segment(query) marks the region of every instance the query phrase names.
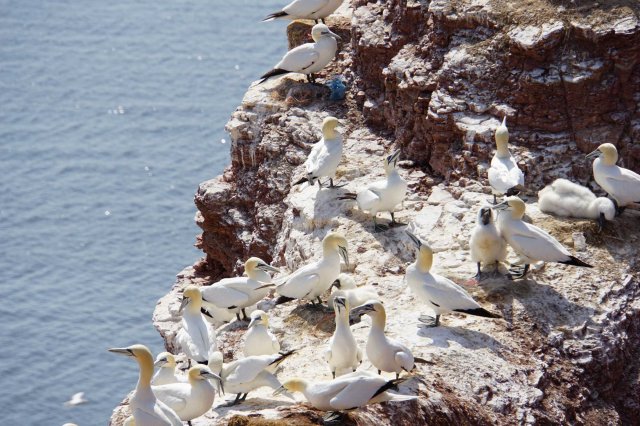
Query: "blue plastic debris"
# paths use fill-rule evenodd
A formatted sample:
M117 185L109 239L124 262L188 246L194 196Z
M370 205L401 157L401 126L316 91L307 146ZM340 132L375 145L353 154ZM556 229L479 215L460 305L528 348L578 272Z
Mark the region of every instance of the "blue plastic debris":
M339 101L345 99L346 90L346 86L342 80L341 76L334 76L331 81L327 84L331 91L330 100L335 101Z

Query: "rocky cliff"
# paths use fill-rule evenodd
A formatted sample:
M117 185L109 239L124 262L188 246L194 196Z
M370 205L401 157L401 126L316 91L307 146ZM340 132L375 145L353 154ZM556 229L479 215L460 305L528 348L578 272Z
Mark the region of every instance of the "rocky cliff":
M226 127L231 135L231 164L221 176L201 184L194 198L199 211L195 220L203 231L197 243L207 256L180 274L171 292L158 303L153 320L171 351L179 317L177 313L179 293L187 284L209 285L222 277L242 273L242 261L254 255L290 271L320 254L320 240L329 230L338 230L348 237L351 272L359 283L375 287L388 309L387 333L409 345L416 355L428 360L402 390L420 395L416 403L380 404L349 413L348 424L635 424L640 417L638 262L639 215L629 211L600 232L588 221L552 218L537 211L534 194L546 183L561 175L586 183L591 170L583 155L605 140L617 144L623 166L640 169L640 34L639 3L631 0L594 1L528 0L524 1L454 0L369 2L354 0L340 15L329 19L329 25L344 38L338 59L323 75L341 74L349 88L344 102L330 102L327 88L302 83L295 75L250 88ZM506 114L513 150L526 174L529 217L596 267L591 270L548 264L524 280L491 279L472 286L475 266L469 259L468 240L479 206L487 199L486 172L493 148L493 131ZM483 306L505 317L501 321L447 314L440 329L421 329L417 320L424 308L407 289L401 277L415 255L401 227L375 235L369 217L336 197L382 176L383 153L397 147L402 148L402 174L409 183L410 194L397 216L436 249L435 271L464 285ZM301 376L325 381L331 376L319 352L333 331L333 315L295 302L274 307L269 298L260 305L271 313L273 327L284 347L300 349L283 365L279 377ZM270 389L253 392L245 404L232 408L217 407L193 425L234 424L278 424L318 424L322 413L271 395ZM302 172L301 166L312 144L319 139L322 119L330 114L342 120L346 151L337 178L348 187L335 190L289 186ZM238 356L244 328L236 322L219 327L219 342L228 360ZM310 25L298 21L289 27L290 44L303 42ZM367 321L353 327L357 340L363 345L368 331ZM117 408L111 424L120 424L127 405ZM374 368L365 360L362 369Z

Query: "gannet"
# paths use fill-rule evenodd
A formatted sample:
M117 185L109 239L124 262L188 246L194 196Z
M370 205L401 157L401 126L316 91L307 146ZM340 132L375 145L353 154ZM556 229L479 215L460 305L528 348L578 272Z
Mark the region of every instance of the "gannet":
M337 198L342 200L347 199L356 200L360 211L367 211L372 215L374 224L374 230L377 232L385 230L392 226L405 225L395 221L394 213L396 208L404 199L407 189L407 183L399 174L397 168L398 158L401 150L397 150L387 157L384 164L386 179L374 182L365 189L355 193L346 193ZM377 224L377 212L389 212L392 220L389 225Z
M234 405L245 400L249 392L264 386L270 387L277 390L281 385L280 381L269 370L274 368L289 356L295 351L289 351L270 355L249 356L223 365L223 358L222 353L218 352L212 355L208 364L210 369L221 377L224 390L227 393L233 393L237 394L235 400L226 405Z
M177 333L176 338L177 345L187 357L199 363L206 363L210 355L217 350L216 335L215 330L203 317L201 310L202 301L199 287L191 285L184 290L182 300L179 311L182 315L181 327Z
M268 326L269 323L267 314L261 310L256 310L251 315L251 321L249 324L248 330L245 336L244 347L243 353L245 357L259 355L271 355L279 352L280 348L280 345L275 335L269 331Z
M341 160L343 147L343 140L342 135L335 130L339 123L336 117L328 117L324 119L322 128L323 136L320 141L314 144L308 157L304 164L307 175L293 184L298 185L307 182L312 185L317 181L319 187L322 187L320 177L329 177L329 188L335 188L333 180L335 177L337 168Z
M341 296L346 298L350 306L358 306L369 300L375 299L376 300L380 298L373 288L365 287L357 287L355 280L349 274L341 273L332 284L332 288L336 288L337 290L332 291L327 302L329 309L333 311L333 301L336 296Z
M516 161L509 151L508 146L509 134L506 125L506 115L500 126L496 129L495 138L497 148L488 171L488 179L491 186L495 205L497 202L496 195L513 195L517 194L524 184L524 174L518 167Z
M124 348L112 348L108 351L115 353L135 358L139 365L139 378L134 392L129 399L129 406L136 426L182 426L182 422L176 412L162 402L158 400L153 392L150 384L153 373L153 358L151 353L148 348L142 345L137 344Z
M314 20L317 24L320 19L324 24L324 18L330 15L337 10L340 5L342 4L343 0L294 0L280 11L269 15L262 21L270 21L278 19L305 19Z
M610 143L605 143L600 145L597 149L586 156L587 159L596 158L593 162L593 174L595 180L601 188L609 194L616 202L619 215L623 211L626 206L632 203L640 202L640 175L628 169L617 166L618 154L616 147Z
M322 259L304 266L287 276L276 279L276 292L280 295L288 299L309 299L313 305L316 299L321 304L320 295L329 289L334 281L340 273L340 258L342 257L347 267L349 266L347 250L347 242L343 235L336 232L330 232L324 238L322 242L323 253Z
M547 186L538 192L538 207L543 212L565 217L569 217L597 219L600 229L604 226L605 220L613 220L615 217L616 209L613 201L605 197L597 197L587 188L565 179L556 179L552 184Z
M315 83L315 78L313 74L318 72L330 63L336 55L337 47L337 39L341 39L338 35L329 30L327 26L323 24L316 24L312 29L311 33L314 42L300 45L287 52L280 62L270 71L261 76L262 80L257 84L260 84L272 77L292 72L306 74L309 81Z
M397 379L403 370L407 372L411 371L414 367L414 357L411 351L405 346L394 340L390 339L385 335L386 313L382 303L376 300L371 300L362 305L355 307L352 311L352 315L359 317L364 314L369 315L372 320L372 324L366 346L366 351L367 357L374 367L378 370L378 375L383 371L396 373Z
M216 390L208 379L216 380L220 389L222 385L222 379L216 374L212 373L208 366L201 365L197 365L190 368L188 372L188 383L174 383L157 386L153 386L152 389L157 398L176 412L182 421L188 421L189 426L191 424L190 420L197 418L206 413L212 407L215 397Z
M245 272L248 277L236 277L223 279L209 286L203 287L200 290L204 301L221 309L226 309L236 313L239 321L239 312L242 312L244 321L248 319L245 309L255 304L266 296L269 292L269 286L264 286L272 281L268 272L279 272L279 270L269 265L262 260L256 257L251 257L245 263Z
M401 395L389 391L398 389L397 386L408 378L387 380L382 377L365 372L357 372L345 375L328 382L312 383L306 380L297 378L285 381L281 388L277 389L274 396L286 391L303 393L308 402L317 409L325 411L335 411L355 409L370 404L388 401L397 402L417 399L417 396Z
M525 203L516 196L511 196L501 203L493 207L495 209L508 211L498 216L498 229L505 240L521 258L524 263L524 268L513 269L512 272L517 273L511 278L520 278L525 276L529 269L530 264L539 261L560 263L577 266L588 267L592 266L571 255L568 250L564 247L554 238L545 231L531 224L526 223L522 219L525 213Z
M65 402L64 405L67 406L74 406L82 404L88 402L88 400L84 398L84 392L80 392L73 394L69 401Z
M158 354L154 363L154 366L159 368L152 379L151 384L155 386L175 383L186 382L188 379L181 374L178 375L176 371L176 363L175 358L170 352L163 352Z
M439 325L439 319L441 314L453 311L478 316L490 318L500 318L500 316L492 313L483 308L461 287L449 279L430 272L433 260L433 252L431 248L410 232L406 232L417 247L417 260L406 269L405 279L409 287L416 296L427 304L436 314L435 320L431 317L424 315L420 317L420 321L430 326L435 327Z
M362 351L358 346L350 328L349 319L349 314L350 310L348 301L343 297L334 297L334 303L335 319L336 327L334 333L330 339L327 348L324 353L324 358L328 362L333 378L336 378L336 372L348 369L354 373L362 361Z
M478 281L482 279L481 263L488 264L496 264L496 273L498 270L499 263L506 259L506 245L493 221L492 213L492 209L488 207L481 207L478 213L477 224L471 234L469 245L470 247L470 254L472 261L477 262L477 273L476 277Z

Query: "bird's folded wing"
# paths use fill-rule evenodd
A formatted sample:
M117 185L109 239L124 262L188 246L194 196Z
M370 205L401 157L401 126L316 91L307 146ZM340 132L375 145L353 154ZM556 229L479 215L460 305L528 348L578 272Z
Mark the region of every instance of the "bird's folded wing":
M319 10L328 4L328 0L296 0L291 3L282 9L289 15L302 17L307 16Z
M248 294L238 290L228 283L224 285L213 285L203 289L202 292L203 299L207 302L215 305L221 308L227 308L240 305L248 301Z
M604 177L608 184L622 190L626 193L632 194L636 194L640 197L640 176L631 170L620 168L620 174L616 175L609 175ZM640 199L636 200L640 202Z
M153 388L153 392L159 400L175 411L181 411L186 407L190 385L185 383L181 384L172 384L157 386Z
M532 259L547 261L567 260L560 257L564 256L570 256L569 252L553 237L543 230L535 226L523 223L526 230L519 229L511 233L509 243L519 252Z
M490 169L488 171L488 179L491 186L496 189L502 192L505 192L511 188L519 184L520 182L519 176L512 176L508 167L502 161L492 161ZM522 173L518 170L517 175Z
M395 356L395 360L397 364L407 371L409 371L413 368L414 358L408 350L396 352Z
M278 290L279 294L289 297L298 298L303 298L312 291L319 281L320 277L318 273L298 273L296 272L290 276L286 283L279 287Z
M305 162L305 169L308 173L312 173L317 170L318 166L317 162L321 155L323 151L327 152L324 148L324 143L319 142L314 144L306 161Z
M360 377L350 381L348 385L333 397L330 401L331 407L336 410L341 410L350 409L363 406L371 399L377 389L386 382L384 379L380 380L375 380L375 378Z
M368 210L377 203L379 203L381 198L379 191L370 188L365 190L358 193L357 196L357 201L360 208L364 210Z
M432 302L444 308L452 310L459 309L474 309L481 306L461 287L447 278L433 274L434 282L425 281L423 284L426 288Z
M226 382L233 384L240 384L250 382L255 379L258 374L259 374L276 358L277 354L274 356L254 356L245 358L234 362L233 369L226 377Z
M287 53L275 67L275 68L295 72L300 72L305 70L315 63L319 57L319 53L314 49L312 44L304 44L293 49Z

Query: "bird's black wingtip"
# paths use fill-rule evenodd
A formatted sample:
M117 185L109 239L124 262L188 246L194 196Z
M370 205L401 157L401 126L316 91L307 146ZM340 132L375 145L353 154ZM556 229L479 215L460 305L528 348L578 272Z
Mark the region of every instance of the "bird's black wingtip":
M455 309L454 311L476 316L484 317L489 318L502 318L502 316L490 312L483 308L477 308L473 309Z
M592 268L593 266L573 256L569 256L570 260L566 261L558 262L563 264L576 266Z
M278 12L277 12L269 14L268 16L261 20L263 21L263 22L272 20L288 16L288 15L286 12L282 11Z
M258 84L262 84L263 83L270 78L276 76L284 74L291 72L283 69L275 68L260 77L261 79Z

